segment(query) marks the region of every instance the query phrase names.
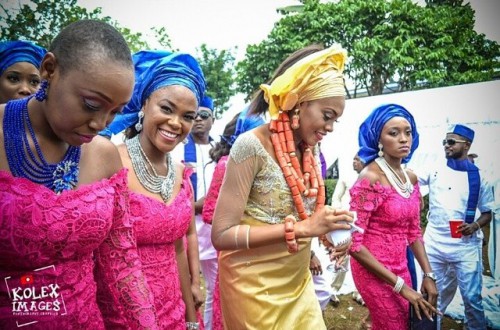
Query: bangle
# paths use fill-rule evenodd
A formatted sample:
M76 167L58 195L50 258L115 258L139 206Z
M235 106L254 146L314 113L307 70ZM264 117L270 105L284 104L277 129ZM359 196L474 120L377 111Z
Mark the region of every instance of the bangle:
M235 228L234 240L235 240L236 249L239 249L238 238L238 234L240 225L237 225Z
M290 215L286 216L284 224L285 224L285 238L288 250L289 253L293 253L298 252L298 246L297 242L295 238L294 225L296 221L295 217L293 215Z
M199 330L199 323L197 322L186 322L186 329L189 330Z
M250 227L248 224L246 234L246 249L247 249L251 248L249 246L249 237Z
M311 249L311 254L310 259L311 259L315 256L315 252L312 250Z
M404 284L404 280L401 277L397 276L397 280L393 288L393 291L397 293L401 293L400 292Z
M475 222L473 223L477 225L477 230L476 231L481 229L481 227L478 222Z

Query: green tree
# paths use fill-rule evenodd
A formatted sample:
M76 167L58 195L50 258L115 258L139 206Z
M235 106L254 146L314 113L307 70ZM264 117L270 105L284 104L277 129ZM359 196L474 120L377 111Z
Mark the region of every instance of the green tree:
M154 32L156 39L162 48L162 49L174 51L178 51L178 49L174 49L172 45L172 42L164 27L159 28L153 27L151 30Z
M366 90L368 95L378 95L388 90L396 92L492 80L497 77L500 67L500 47L497 43L474 31L474 11L470 5L460 0L429 0L428 6L419 6L411 0L374 0L368 1L346 0L322 3L318 0L302 0L303 7L291 6L278 10L283 16L275 25L268 38L259 44L247 46L245 59L237 65L239 90L249 97L261 83L267 81L284 58L297 49L312 43L320 43L326 46L339 42L348 51L349 59L345 72L355 86L352 97L356 97L359 90Z
M126 40L133 52L137 51L141 49L149 48L148 44L144 39L141 33L134 33L128 28L122 27L108 16L103 16L101 8L98 7L90 11L77 5L75 0L31 0L28 4L20 5L16 8L7 8L6 3L0 3L0 15L2 19L0 22L0 40L17 40L15 39L29 40L35 42L41 46L48 48L52 40L59 32L65 26L73 22L84 19L94 19L104 21L112 25L120 31ZM163 41L169 42L168 35Z
M219 51L215 49L209 49L206 44L202 44L198 50L201 52L201 56L198 60L204 73L207 84L207 93L214 101L214 110L215 118L220 118L222 115L228 108L227 104L230 98L236 93L234 85L234 78L235 73L234 64L235 59L230 49Z
M100 7L90 10L77 5L77 0L32 0L28 3L14 8L8 8L4 3L0 3L0 15L2 19L0 23L0 40L14 40L19 39L32 41L48 49L52 40L62 28L72 22L84 19L92 19L101 20L114 26L124 37L133 53L145 49L154 49L145 40L141 33L133 33L130 29L121 26L109 16L104 16ZM227 104L231 96L235 95L234 78L235 74L234 63L235 58L229 50L218 51L214 49L210 49L204 44L200 46L201 56L199 61L206 78L208 94L214 98L215 110L216 117L219 118L228 108ZM172 42L164 27L152 27L152 31L160 48L172 51L179 51L172 46Z

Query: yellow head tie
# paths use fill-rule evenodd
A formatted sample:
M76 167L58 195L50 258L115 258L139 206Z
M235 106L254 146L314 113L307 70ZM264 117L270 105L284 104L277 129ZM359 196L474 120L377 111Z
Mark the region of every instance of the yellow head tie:
M335 96L345 96L344 80L343 73L345 62L347 58L347 52L340 45L336 44L324 50L312 54L302 59L290 67L281 75L276 78L270 85L263 84L259 87L264 91L265 100L269 103L269 112L272 119L278 119L279 110L285 111L289 111L298 103L320 99Z

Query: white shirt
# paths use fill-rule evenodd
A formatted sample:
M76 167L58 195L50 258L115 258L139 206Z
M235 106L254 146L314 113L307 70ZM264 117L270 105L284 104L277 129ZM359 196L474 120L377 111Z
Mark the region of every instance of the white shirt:
M458 252L459 249L466 248L478 244L482 244L483 234L481 229L469 236L463 236L459 239L451 237L449 222L450 219L465 219L465 214L469 193L468 172L456 171L450 168L446 164L446 159L443 161L438 161L434 168L427 173L418 173L419 185L429 185L429 212L427 216L428 220L425 236L445 249ZM481 213L491 211L493 204L493 195L490 186L481 175L481 183L477 209L475 219L479 217Z

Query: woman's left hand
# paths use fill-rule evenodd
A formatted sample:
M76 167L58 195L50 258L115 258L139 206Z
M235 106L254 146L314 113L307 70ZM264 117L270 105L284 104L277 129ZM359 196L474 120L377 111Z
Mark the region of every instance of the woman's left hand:
M427 295L427 300L431 305L435 307L437 306L437 302L438 292L437 287L435 281L428 277L424 277L421 288L422 293Z
M431 320L435 317L436 314L442 314L436 309L435 305L431 304L428 300L424 299L424 297L421 293L414 290L410 287L404 285L400 293L413 307L418 319L422 319L423 316Z

